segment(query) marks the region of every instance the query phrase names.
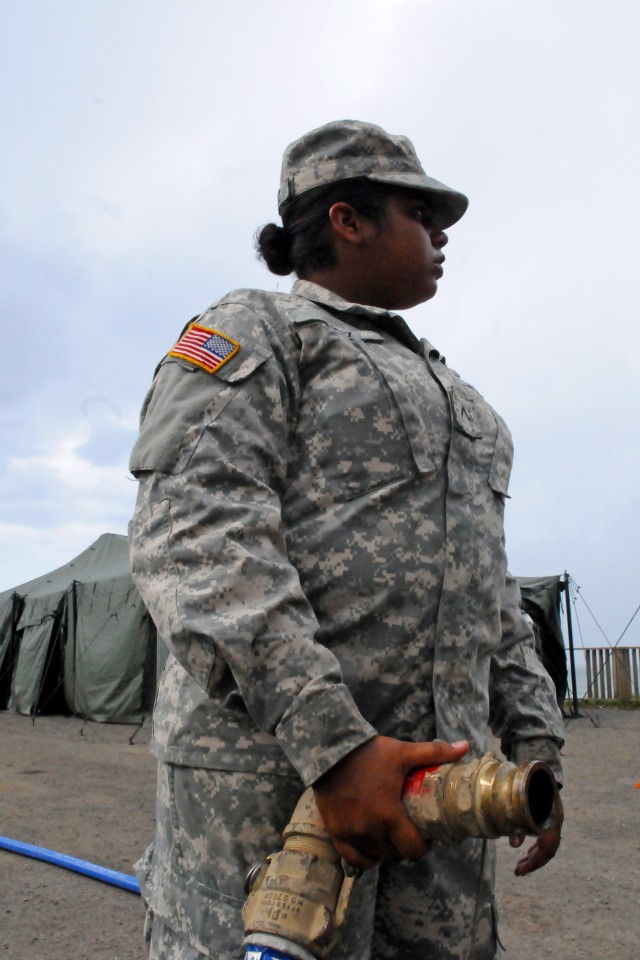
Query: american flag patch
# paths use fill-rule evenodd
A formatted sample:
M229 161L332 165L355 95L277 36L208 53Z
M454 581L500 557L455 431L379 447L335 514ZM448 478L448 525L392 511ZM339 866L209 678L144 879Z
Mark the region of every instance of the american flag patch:
M192 323L186 332L167 355L190 361L211 373L216 371L240 350L240 344L220 332Z

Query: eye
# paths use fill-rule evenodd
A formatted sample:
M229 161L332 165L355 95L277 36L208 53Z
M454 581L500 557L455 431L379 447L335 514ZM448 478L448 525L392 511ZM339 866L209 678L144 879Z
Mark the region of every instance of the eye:
M427 226L431 223L431 218L428 210L423 206L418 207L414 208L414 215L416 219L420 221L423 225Z

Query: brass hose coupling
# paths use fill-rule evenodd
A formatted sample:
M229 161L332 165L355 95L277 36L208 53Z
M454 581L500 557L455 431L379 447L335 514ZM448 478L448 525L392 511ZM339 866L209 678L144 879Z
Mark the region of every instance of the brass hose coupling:
M406 781L403 799L405 809L424 837L448 844L470 837L498 838L522 831L529 835L539 835L551 821L558 787L550 767L540 760L517 766L507 761L502 761L492 753L486 753L482 758L442 765L415 771Z
M304 960L326 960L337 941L346 916L351 891L357 875L341 861L325 829L310 788L303 794L283 835L284 848L251 870L245 883L248 897L243 910L246 956L252 960L274 955ZM488 753L481 758L417 770L406 781L403 800L407 812L425 838L449 844L471 837L495 838L523 831L530 835L539 835L551 822L558 788L551 769L540 760L517 766Z
M325 960L337 941L340 929L344 922L350 893L358 872L346 871L324 826L314 799L312 788L308 788L301 797L283 834L284 844L282 851L268 857L266 861L251 870L246 881L248 897L243 910L245 945L254 944L272 948L298 960Z

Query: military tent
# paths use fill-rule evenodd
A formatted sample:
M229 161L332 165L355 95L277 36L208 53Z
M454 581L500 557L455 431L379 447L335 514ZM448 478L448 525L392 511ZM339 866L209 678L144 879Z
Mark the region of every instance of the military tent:
M0 594L0 709L10 708L27 715L39 713L72 713L92 720L119 723L140 722L150 711L154 696L156 673L156 630L131 579L127 537L104 533L89 547L67 564L45 575Z
M533 620L538 655L553 681L555 685L558 705L562 706L567 695L568 679L567 660L560 618L560 595L567 590L566 578L555 575L540 577L517 577L522 596L522 608Z
M127 538L112 534L105 534L72 561L48 574L0 594L0 709L10 708L24 714L67 712L98 721L129 723L141 721L151 710L156 685L156 664L161 666L168 651L162 642L157 643L156 630L131 579ZM524 608L534 622L538 654L554 680L559 704L563 703L567 689L567 662L560 620L560 596L567 584L558 576L518 577Z

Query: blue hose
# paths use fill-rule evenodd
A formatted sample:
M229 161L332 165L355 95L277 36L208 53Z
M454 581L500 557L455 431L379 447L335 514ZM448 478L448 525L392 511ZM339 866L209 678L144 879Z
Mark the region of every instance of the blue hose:
M244 960L292 960L291 955L282 952L273 948L250 944L245 947L245 955Z
M138 881L133 875L129 875L41 847L0 836L0 848L15 853L41 860L70 870L135 893L140 893Z

